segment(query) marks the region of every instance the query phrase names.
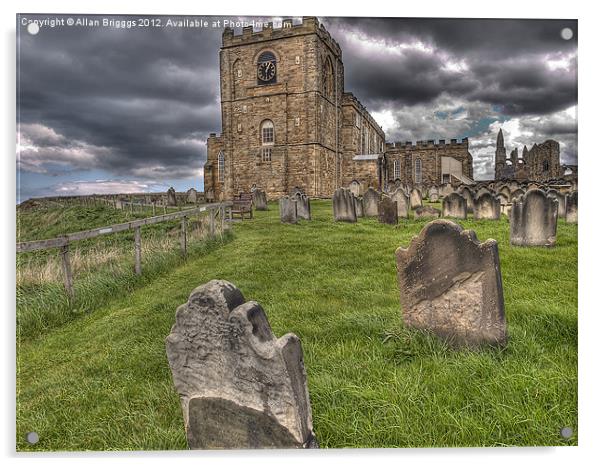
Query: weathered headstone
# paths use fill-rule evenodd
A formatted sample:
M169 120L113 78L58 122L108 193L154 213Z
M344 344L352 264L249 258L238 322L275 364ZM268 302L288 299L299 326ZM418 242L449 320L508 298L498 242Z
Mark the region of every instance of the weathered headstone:
M393 201L396 202L397 208L397 213L398 217L404 218L408 218L410 210L410 202L409 198L403 190L402 188L398 188L390 196Z
M521 246L554 246L556 242L557 218L557 201L554 197L549 197L542 191L538 189L531 189L519 198L513 201L510 222L510 240L511 244Z
M511 192L511 201L515 201L514 200L519 198L525 194L525 190L521 189L522 188L518 188Z
M311 220L311 216L310 203L309 197L305 194L297 193L294 197L296 201L297 205L297 217L307 220Z
M285 196L280 198L279 203L280 217L281 223L288 223L292 224L297 223L298 218L297 213L297 203L294 197Z
M374 217L378 216L378 203L380 200L381 196L379 192L370 187L364 194L362 199L363 203L363 209L365 217Z
M478 189L475 196L474 195L474 200L475 200L482 195L487 193L488 194L492 194L490 189L489 189L486 187L482 187Z
M354 194L354 201L356 216L356 218L360 218L364 216L363 205L362 198L360 197L356 197Z
M505 196L506 199L509 200L511 199L511 191L509 187L510 186L504 185L498 189L496 193L499 195L501 195Z
M441 213L441 211L431 206L421 206L423 207L418 207L414 212L414 218L439 218Z
M407 249L398 248L396 252L397 270L404 324L409 327L431 331L455 346L506 345L507 337L503 293L497 243L492 238L480 244L473 231L464 229L449 220L435 220L424 227L418 236L413 238Z
M510 216L511 208L512 204L510 200L510 196L506 197L505 193L501 193L496 196L496 198L500 204L500 212L505 215L509 217Z
M175 206L177 205L177 201L175 189L172 187L170 187L167 192L167 205L170 206Z
M455 191L453 187L450 183L446 183L441 190L441 195L445 197Z
M410 206L412 210L416 209L422 206L422 194L420 190L416 188L413 188L410 192Z
M499 220L500 216L500 204L499 200L494 197L489 191L483 193L478 197L476 199L473 206L475 219L490 219Z
M444 197L443 202L443 211L442 213L443 217L447 217L463 219L467 219L467 206L465 198L459 194L454 192Z
M472 191L467 187L463 187L457 192L466 200L467 208L467 213L471 213L473 212L474 204L474 197Z
M335 221L356 222L357 220L355 202L355 198L349 189L343 188L338 188L333 195L333 215Z
M566 196L566 223L578 223L578 191L573 191Z
M558 218L566 218L566 196L555 189L549 189L546 194L550 197L554 197L558 202Z
M196 189L192 188L191 188L187 191L186 196L186 202L189 203L196 204L197 202L197 193Z
M392 225L397 225L398 221L398 216L397 203L387 196L384 196L378 204L378 219L380 223Z
M357 197L360 196L361 185L360 184L357 180L353 180L350 184L349 186L349 190Z
M256 210L261 211L268 211L267 197L265 192L259 189L255 189L252 194L253 202L254 205Z
M175 324L166 340L166 352L175 387L180 398L188 444L190 449L310 448L318 448L314 432L301 343L298 337L290 332L276 340L261 305L252 301L246 302L240 290L227 281L213 280L192 291L187 302L177 308Z
M436 186L432 186L429 190L429 201L432 202L438 202L439 200L439 190Z

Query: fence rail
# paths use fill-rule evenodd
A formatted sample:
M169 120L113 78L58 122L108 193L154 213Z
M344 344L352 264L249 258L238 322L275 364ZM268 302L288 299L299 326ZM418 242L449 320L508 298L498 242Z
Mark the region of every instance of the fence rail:
M216 217L219 217L220 234L225 230L226 209L230 220L232 216L232 202L224 202L203 205L193 208L167 214L140 219L125 223L116 224L68 234L56 238L23 242L16 243L16 252L19 253L56 248L60 248L61 262L65 288L70 298L74 296L72 271L69 256L69 247L71 243L96 237L130 230L134 230L134 243L135 271L139 276L142 272L141 259L141 227L174 220L181 219L180 246L182 254L187 255L187 231L188 217L206 212L209 214L209 237L215 237Z

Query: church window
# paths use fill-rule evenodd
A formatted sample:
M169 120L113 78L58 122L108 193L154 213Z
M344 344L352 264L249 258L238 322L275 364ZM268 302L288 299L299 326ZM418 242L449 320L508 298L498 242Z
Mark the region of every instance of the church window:
M225 158L223 152L220 151L218 155L218 179L222 184L225 180Z
M330 99L334 98L334 75L332 63L329 57L324 61L323 70L323 92L326 97Z
M416 159L415 162L415 174L414 179L416 184L421 184L422 182L422 164L421 159Z
M260 134L261 132L261 142L262 146L261 153L261 158L263 162L270 162L272 159L272 150L274 143L274 126L272 120L264 120L261 125Z
M394 174L394 179L399 179L401 178L400 161L395 159L393 168Z
M546 160L544 160L543 163L543 171L546 172L549 170L549 162Z

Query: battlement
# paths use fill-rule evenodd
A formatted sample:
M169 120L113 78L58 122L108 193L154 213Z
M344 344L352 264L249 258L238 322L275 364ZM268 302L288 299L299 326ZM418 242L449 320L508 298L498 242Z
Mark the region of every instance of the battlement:
M445 138L437 141L433 140L418 140L415 144L411 141L399 142L390 142L386 143L386 149L403 149L405 148L409 150L419 148L436 148L440 147L463 146L468 147L469 139L466 137L459 141L455 138L450 139L450 142L446 142Z
M237 46L271 40L291 37L299 35L316 34L330 46L334 50L337 55L341 56L341 49L337 41L332 38L330 34L323 25L318 21L316 17L303 17L301 23L295 24L292 19L284 19L278 27L274 27L273 22L265 22L253 20L249 21L241 21L234 19L230 20L225 18L224 22L225 28L222 34L222 48ZM235 34L235 29L242 29L242 34Z
M370 113L353 93L349 92L343 92L342 97L342 105L351 105L355 106L358 111L368 120L373 127L379 129L380 135L384 138L385 136L384 131L380 125L376 122Z

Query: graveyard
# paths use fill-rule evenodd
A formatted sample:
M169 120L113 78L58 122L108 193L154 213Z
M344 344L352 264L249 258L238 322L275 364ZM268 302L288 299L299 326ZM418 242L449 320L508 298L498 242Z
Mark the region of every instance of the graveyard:
M235 221L225 238L191 252L186 260L167 259L140 280L125 277L123 284L91 279L89 292L82 300L82 311L46 326L34 326L18 337L17 382L17 438L19 450L166 450L187 448L180 405L165 354L165 340L174 322L175 311L196 287L213 279L228 280L241 290L246 299L261 303L276 338L292 331L301 339L315 434L321 448L538 445L577 444L577 437L559 441L558 429L566 425L577 427L577 226L559 219L555 247L519 247L510 245L510 224L505 214L498 220L452 219L462 227L474 230L479 240L497 239L509 338L505 347L453 348L430 333L404 327L401 317L394 251L401 246L405 248L432 218L400 218L397 225L380 224L376 218L360 218L356 223L334 222L331 200L311 200L311 220L300 219L296 224L280 223L278 202L270 202L268 211L254 211L252 220ZM86 215L110 215L74 207L63 230L77 231L77 222L90 223ZM24 442L25 431L38 431L41 440L35 447ZM47 312L62 308L58 297L46 299ZM34 225L26 222L20 226L26 230ZM424 203L440 209L442 203ZM108 218L96 219L101 226Z

